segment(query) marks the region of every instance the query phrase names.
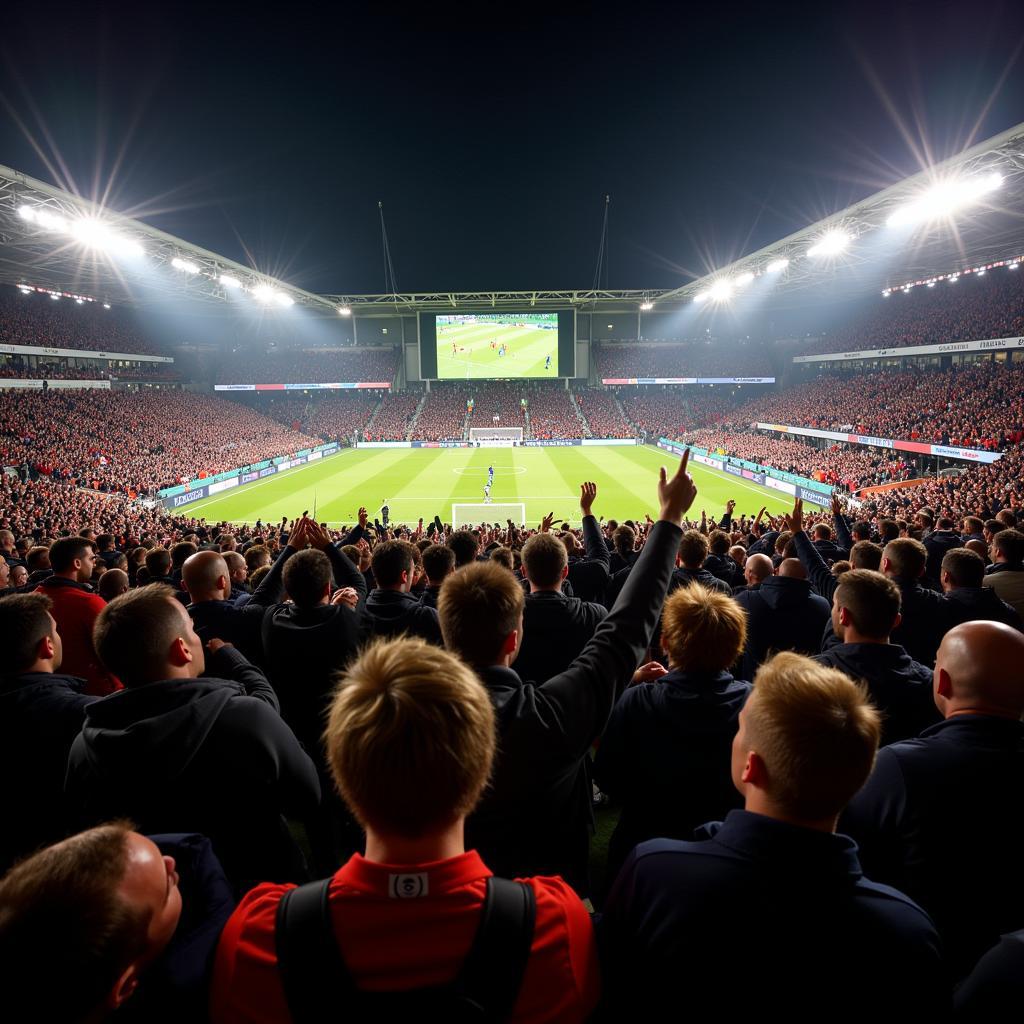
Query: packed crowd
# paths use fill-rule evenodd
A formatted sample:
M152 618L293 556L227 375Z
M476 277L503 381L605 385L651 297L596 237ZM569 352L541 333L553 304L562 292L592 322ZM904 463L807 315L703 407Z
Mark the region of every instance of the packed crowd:
M351 348L334 351L308 350L286 347L278 351L248 355L243 359L233 359L221 364L217 377L218 384L328 383L355 382L385 382L390 385L397 373L397 351L393 348Z
M879 299L864 316L806 343L799 351L808 355L997 338L1015 337L1024 333L1024 314L1022 308L1024 285L1019 272L998 268L982 276L965 274L956 283L940 282L933 288L916 287L906 294L895 290L890 296Z
M763 422L853 432L875 437L923 441L945 445L1002 451L1024 439L1024 365L986 362L941 370L888 371L844 376L827 375L782 391L755 398L735 409L729 420L736 425Z
M507 382L482 382L470 390L473 404L468 423L468 428L505 427L525 427L524 410L522 404L523 394L520 389L512 386Z
M575 391L575 397L589 429L590 437L626 438L635 436L635 430L625 419L613 392L596 389L588 389Z
M556 388L536 388L527 395L531 434L533 438L546 440L574 438L583 435L584 428L567 392Z
M787 472L852 491L862 487L909 479L918 475L912 464L890 450L875 451L848 445L833 445L823 448L757 431L740 432L719 428L688 431L680 437L685 443Z
M600 376L605 379L617 379L643 377L689 377L774 376L771 361L763 345L745 341L735 341L646 344L640 341L612 345L606 344L594 349Z
M336 393L331 391L322 395L275 397L258 403L253 407L275 420L301 432L318 437L322 441L349 441L356 435L361 433L383 397L383 393L376 391L355 390Z
M449 384L432 387L412 427L410 438L414 440L437 441L463 440L465 432L465 425L468 414L467 401L475 389L471 389L467 386Z
M118 380L172 382L180 380L180 373L169 364L145 363L129 366L113 366L108 362L81 367L70 367L62 363L41 363L34 366L22 365L20 361L0 360L0 378L12 379L55 380Z
M131 311L119 308L108 309L98 302L77 303L72 299L53 300L48 295L39 293L23 294L17 289L4 286L0 291L0 344L49 347L108 352L166 355L140 330Z
M906 523L843 510L806 515L800 500L783 520L737 512L735 501L696 522L697 494L685 460L652 480L658 518L599 524L601 486L582 482L576 522L454 530L439 519L409 527L366 515L340 532L300 517L271 525L193 524L95 494L73 511L60 506L69 484L6 479L0 530L0 630L7 639L0 678L0 759L7 781L0 863L0 946L11 1020L306 1021L310 1012L430 1007L460 1019L538 1021L648 1019L676 999L685 976L689 1011L784 1012L804 1019L828 1003L842 1020L886 1011L974 1019L1006 1006L1024 961L1024 897L1017 882L1024 825L1011 811L1024 778L1024 541L1019 508L989 506L986 523L922 509ZM770 930L738 985L728 943ZM614 827L607 854L590 851L595 788ZM776 985L798 962L800 985Z
M405 441L410 422L423 396L421 392L405 391L403 392L390 392L384 395L376 413L363 430L367 441Z
M23 467L30 473L106 491L151 495L162 488L296 451L320 443L318 438L294 431L240 404L207 395L175 390L52 392L0 391L0 465Z

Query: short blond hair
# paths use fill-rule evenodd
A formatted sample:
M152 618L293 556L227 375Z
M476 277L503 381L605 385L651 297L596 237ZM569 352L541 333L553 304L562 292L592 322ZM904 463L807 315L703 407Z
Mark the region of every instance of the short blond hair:
M747 628L746 615L734 599L718 591L711 591L701 585L677 588L668 598L665 604L662 621L662 643L674 669L698 672L718 672L726 670L734 663L744 647Z
M515 576L502 566L492 562L479 562L468 565L445 579L439 594L437 611L445 647L475 667L481 668L493 665L499 660L504 642L513 631L520 629L525 600L523 590Z
M495 749L495 718L489 694L472 670L451 654L418 638L380 641L366 649L341 677L333 699L324 736L327 755L338 790L360 823L388 835L417 838L446 826L473 810L489 777Z
M872 769L881 733L880 715L867 699L866 690L841 672L791 652L780 653L761 665L755 677L753 690L744 710L748 746L763 758L768 772L768 791L780 808L799 820L819 820L838 814L863 785Z

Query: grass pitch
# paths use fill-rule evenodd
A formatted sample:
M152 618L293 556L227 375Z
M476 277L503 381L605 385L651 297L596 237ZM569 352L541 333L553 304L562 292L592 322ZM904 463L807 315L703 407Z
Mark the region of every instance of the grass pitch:
M678 462L671 453L649 447L610 446L478 449L355 449L188 506L180 513L214 522L275 522L316 509L317 520L336 526L355 523L358 506L365 505L374 517L386 501L392 521L413 524L421 517L428 521L435 515L451 523L453 503L483 503L488 466L494 466L493 503L525 503L527 525L536 526L549 511L576 526L580 525L579 486L585 479L598 482L594 515L621 520L657 516L657 470L661 464L672 474ZM689 469L698 487L698 497L689 517L698 520L702 508L718 519L730 497L737 502L735 515L755 516L763 504L772 515L791 510L792 502L777 492L690 461ZM510 513L481 506L475 521L505 520Z
M504 325L485 323L443 325L437 331L438 379L551 378L558 378L558 330L522 325ZM550 367L544 368L549 355Z

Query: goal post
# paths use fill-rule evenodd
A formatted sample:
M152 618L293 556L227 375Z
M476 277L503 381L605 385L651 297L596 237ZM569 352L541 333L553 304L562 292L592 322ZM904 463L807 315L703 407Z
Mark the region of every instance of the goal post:
M525 525L526 519L525 513L526 505L522 503L492 502L494 503L452 503L452 526L456 529L462 526L473 526L485 522L505 523L509 519L521 526Z
M524 429L520 427L471 427L469 431L469 440L471 445L481 447L512 447L523 442L524 435Z

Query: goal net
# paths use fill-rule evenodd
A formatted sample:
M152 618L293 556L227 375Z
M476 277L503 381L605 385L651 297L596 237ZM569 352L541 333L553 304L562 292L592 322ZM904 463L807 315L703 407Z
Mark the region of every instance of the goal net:
M452 525L457 529L462 526L475 526L485 522L505 524L508 519L521 526L525 524L525 503L508 503L495 502L491 503L452 503Z
M523 441L524 432L522 427L498 427L476 428L470 427L469 438L471 444L481 447L511 447Z

